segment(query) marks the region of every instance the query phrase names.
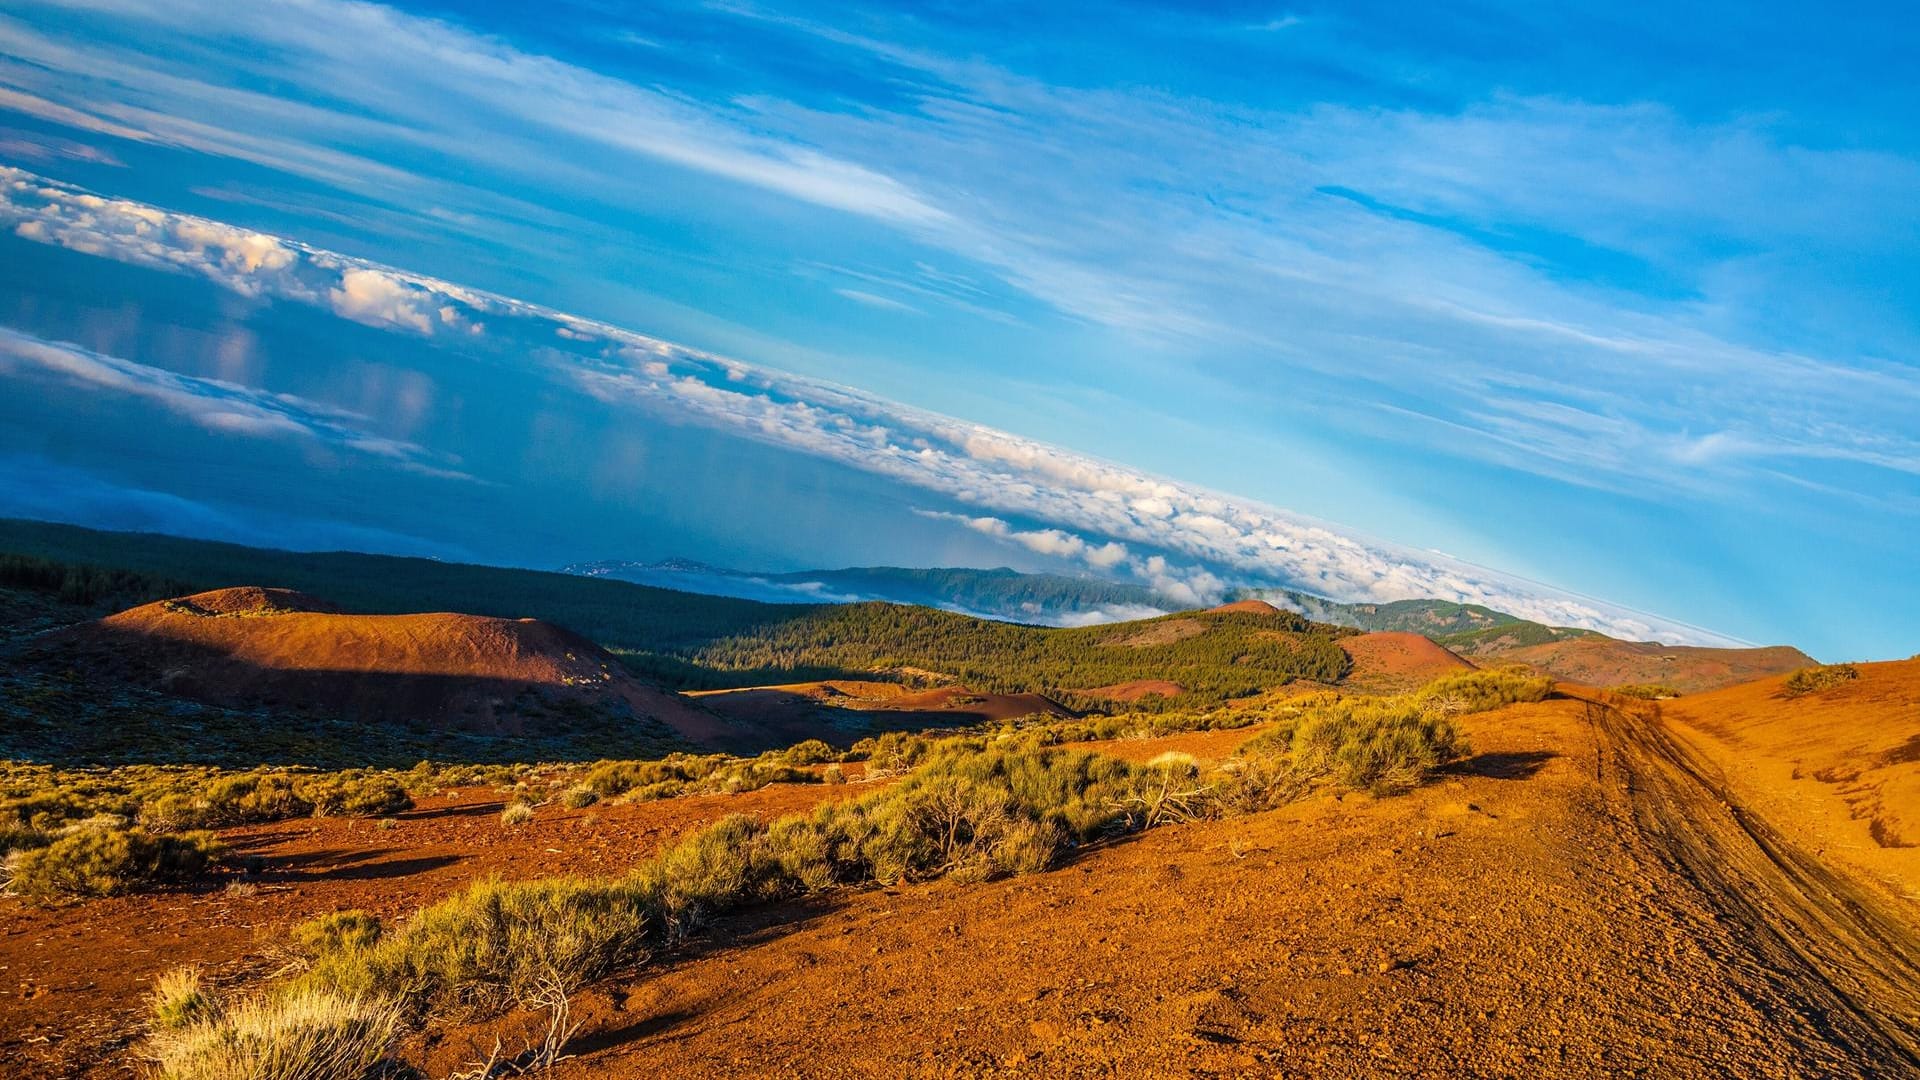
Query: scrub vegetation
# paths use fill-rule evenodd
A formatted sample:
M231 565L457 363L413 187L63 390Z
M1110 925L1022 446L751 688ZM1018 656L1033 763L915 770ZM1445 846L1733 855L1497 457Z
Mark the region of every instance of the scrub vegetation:
M255 1041L279 1026L286 1044L305 1046L319 1026L353 1049L394 1038L404 1029L469 1020L539 1005L618 971L637 969L716 919L745 907L841 889L940 878L973 881L1046 871L1088 843L1183 821L1259 812L1327 789L1392 795L1468 752L1452 717L1534 691L1505 673L1478 673L1435 690L1388 699L1352 699L1326 694L1294 703L1291 716L1214 766L1174 753L1141 765L1099 753L1047 745L1019 730L945 737L889 736L866 748L870 771L904 771L902 780L862 797L763 822L737 815L695 830L619 877L483 881L388 928L359 911L317 919L294 932L310 958L307 970L238 1008L168 1010L200 1017L184 1027L163 1025L151 1048L167 1076L185 1080L231 1076L237 1057L209 1057L206 1048L252 1047L265 1061L286 1050ZM661 782L633 763L604 763L594 769L616 798ZM367 1062L350 1052L340 1072L302 1075L358 1078Z

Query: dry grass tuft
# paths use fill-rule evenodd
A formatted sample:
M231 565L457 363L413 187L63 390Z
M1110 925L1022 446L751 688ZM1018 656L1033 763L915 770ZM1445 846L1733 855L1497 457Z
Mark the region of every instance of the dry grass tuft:
M156 1032L148 1048L158 1065L158 1080L360 1080L374 1071L386 1057L402 1031L399 1013L387 1002L343 996L310 988L296 988L231 1009L215 1017Z

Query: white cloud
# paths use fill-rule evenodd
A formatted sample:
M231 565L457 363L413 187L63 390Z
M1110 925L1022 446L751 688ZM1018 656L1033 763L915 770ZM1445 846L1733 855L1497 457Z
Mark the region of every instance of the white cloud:
M356 266L342 270L339 287L329 291L328 297L334 311L342 316L371 325L393 327L429 336L442 327L471 333L480 333L480 324L470 322L454 304L443 302L445 296L425 286L383 270Z
M253 438L311 441L377 458L407 470L441 478L471 480L467 475L436 462L435 456L416 444L374 434L363 427L366 419L298 396L272 393L228 381L188 376L61 342L52 342L0 326L0 376L16 379L34 376L55 377L71 385L142 399L211 433Z
M838 288L834 290L838 295L862 305L886 310L912 313L917 312L917 308L898 300L861 290L849 288Z
M983 426L901 405L850 388L743 363L601 323L269 237L120 200L109 200L10 169L0 172L0 220L48 227L40 240L126 261L191 270L237 291L306 303L409 333L429 333L448 322L475 327L467 313L487 313L491 333L458 335L466 348L485 348L504 362L530 363L551 377L612 406L712 427L877 474L977 509L979 514L934 513L971 529L1100 571L1129 573L1186 605L1210 604L1236 583L1287 584L1339 600L1374 602L1422 596L1482 604L1555 625L1584 626L1631 638L1722 640L1704 631L1424 552L1360 539L1322 522ZM98 381L135 389L210 426L324 428L239 387L178 381L183 378L80 357L61 362L92 364ZM334 433L343 446L411 461L416 448ZM1731 452L1741 443L1695 444L1687 453ZM1003 514L1040 524L1016 529Z
M16 23L0 23L0 51L33 61L38 68L15 75L51 85L13 90L24 104L72 123L128 128L142 138L244 157L346 186L418 186L419 179L350 155L319 150L347 131L385 141L404 140L435 155L528 174L575 173L576 167L549 152L560 142L672 164L852 214L919 226L939 225L948 215L896 177L793 140L756 132L739 110L716 108L514 47L444 20L415 16L379 4L316 0L264 9L209 0L125 1L111 4L116 18L161 32L185 24L254 46L225 58L255 76L304 87L321 100L354 103L355 108L338 113L212 82L189 64L96 41L69 44ZM70 89L49 72L93 80L109 74L137 96L166 102L166 112L120 109L117 122L100 117L112 104L48 99ZM390 88L401 72L409 85L403 93Z

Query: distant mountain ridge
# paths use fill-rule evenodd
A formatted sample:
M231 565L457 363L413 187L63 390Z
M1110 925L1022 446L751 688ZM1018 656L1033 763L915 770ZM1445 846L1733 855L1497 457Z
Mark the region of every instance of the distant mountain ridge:
M1720 649L1622 641L1589 630L1536 623L1481 605L1436 599L1412 599L1375 603L1339 602L1295 589L1257 588L1230 592L1226 600L1261 600L1319 623L1374 633L1421 635L1476 664L1524 663L1566 680L1607 686L1639 684L1693 692L1815 664L1814 659L1794 648ZM613 561L571 565L564 572L607 577L653 586L778 603L848 603L874 600L933 607L998 620L1056 625L1140 619L1183 606L1145 586L1058 575L1024 573L1010 569L872 567L762 574L715 567L690 559L677 558L651 563Z
M1542 626L1484 606L1436 599L1411 599L1380 603L1341 603L1296 590L1258 590L1256 595L1318 621L1349 626L1373 632L1413 632L1437 639L1519 625ZM1583 634L1589 631L1541 627L1546 630L1561 630L1569 634Z
M560 572L611 578L645 585L776 603L844 603L874 600L936 607L996 619L1058 625L1092 621L1090 616L1118 622L1191 608L1144 585L1086 577L1024 572L1012 569L868 567L761 573L720 567L694 559L675 557L652 562L607 560L567 565ZM1527 636L1530 643L1562 635L1583 635L1590 631L1545 627L1484 606L1433 599L1412 599L1381 603L1343 603L1295 589L1257 588L1232 591L1222 600L1260 599L1320 622L1369 631L1413 632L1437 639L1505 627L1539 627Z
M1032 666L1017 656L1023 636L943 618L933 608L1002 622L1075 626L1153 618L1181 606L1143 586L1009 570L877 568L753 575L692 562L578 564L561 573L351 553L298 553L149 534L113 533L42 522L0 519L0 552L84 565L107 586L118 569L182 584L181 592L265 583L321 596L366 615L455 610L503 618L539 618L581 633L669 687L701 689L812 679L869 677L875 668L934 667L915 658ZM1335 602L1293 589L1243 590L1238 599L1262 599L1327 628L1419 633L1478 665L1523 662L1562 679L1599 685L1656 684L1688 692L1809 666L1815 661L1795 648L1709 649L1622 642L1589 631L1544 626L1477 605L1430 599L1360 604ZM1093 671L1059 684L1080 691L1167 674L1144 668L1125 672ZM1016 680L996 689L1025 691L1030 686ZM907 605L889 613L872 599Z
M1048 625L1073 625L1150 617L1178 610L1182 606L1145 586L1061 575L1027 573L1011 569L867 567L773 573L741 571L678 557L652 562L606 560L562 566L561 572L771 603L849 603L875 600L940 608L992 619Z

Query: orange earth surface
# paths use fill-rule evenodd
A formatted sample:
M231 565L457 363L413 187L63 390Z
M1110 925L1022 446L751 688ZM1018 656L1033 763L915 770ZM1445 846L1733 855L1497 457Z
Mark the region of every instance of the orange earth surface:
M179 695L220 704L263 704L291 706L371 721L429 719L454 728L520 733L528 697L627 708L636 716L656 718L695 743L724 742L741 734L736 727L681 696L632 678L614 657L583 637L547 622L447 613L388 615L344 614L322 601L289 590L241 586L148 604L62 631L49 642L92 672L128 677Z
M740 1076L1876 1077L1920 1074L1920 847L1911 847L1914 771L1920 768L1920 663L1861 665L1859 680L1803 697L1786 698L1778 678L1658 705L1572 688L1553 700L1464 718L1474 754L1405 797L1323 796L1262 815L1165 827L1082 850L1050 872L981 884L942 882L840 892L729 918L645 968L582 991L573 1008L583 1026L557 1076L630 1078ZM361 820L300 820L227 831L228 842L267 861L259 892L190 891L35 908L0 899L0 1075L121 1076L138 1069L139 992L162 969L193 960L226 987L255 985L281 962L284 929L316 913L355 906L397 917L486 874L617 873L685 829L732 811L771 816L873 788L853 785L783 785L750 793L568 811L550 807L521 831L501 827L498 796L475 791L426 800L387 831ZM445 1076L535 1017L510 1017L408 1043L427 1076ZM1251 730L1100 744L1130 757L1228 754Z

